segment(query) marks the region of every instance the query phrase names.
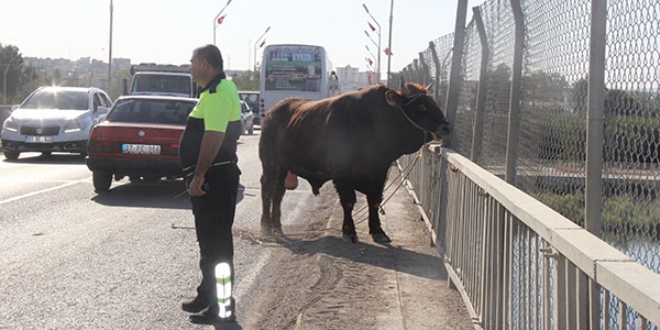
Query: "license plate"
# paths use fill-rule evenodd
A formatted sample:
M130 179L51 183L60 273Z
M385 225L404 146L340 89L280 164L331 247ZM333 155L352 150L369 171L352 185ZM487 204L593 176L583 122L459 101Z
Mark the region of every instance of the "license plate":
M26 140L25 138L26 143L53 143L53 136L26 136Z
M159 145L154 145L134 144L123 144L122 147L122 152L124 153L137 154L160 154L161 150L161 146Z

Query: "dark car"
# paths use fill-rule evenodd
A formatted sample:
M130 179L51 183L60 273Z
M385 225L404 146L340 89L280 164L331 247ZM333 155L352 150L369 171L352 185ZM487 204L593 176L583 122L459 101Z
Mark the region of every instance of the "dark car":
M92 129L88 143L87 167L93 172L93 187L98 191L105 191L109 189L113 178L118 181L127 176L132 179L142 179L148 181L157 181L164 177L171 178L178 178L182 176L178 154L179 140L184 130L188 116L197 103L198 99L161 96L126 96L117 100L104 120Z
M259 112L260 107L259 106L259 91L238 91L238 93L240 100L245 101L253 112L254 118L254 124L260 125L261 121L261 116Z

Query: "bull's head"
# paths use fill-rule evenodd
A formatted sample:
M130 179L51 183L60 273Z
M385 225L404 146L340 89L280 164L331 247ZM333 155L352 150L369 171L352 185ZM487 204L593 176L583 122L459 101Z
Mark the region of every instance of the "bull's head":
M400 91L388 90L385 95L389 105L399 108L409 122L424 132L432 133L434 139L439 139L447 135L451 132L451 125L447 121L438 103L430 96L428 88L415 83L405 83L402 76L401 79Z

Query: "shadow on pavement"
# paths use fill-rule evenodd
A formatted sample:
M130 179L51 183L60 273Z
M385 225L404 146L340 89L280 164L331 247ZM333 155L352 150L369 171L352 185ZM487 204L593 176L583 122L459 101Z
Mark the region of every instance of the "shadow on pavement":
M292 253L300 255L312 255L321 254L349 260L353 262L366 264L431 279L446 280L448 276L441 258L437 256L417 252L390 244L377 244L372 242L366 243L361 242L355 243L348 243L340 237L328 236L312 239L296 239L284 235L280 235L277 242L289 249ZM427 244L418 242L414 244Z
M90 200L106 206L137 207L152 208L175 209L190 209L191 206L183 179L176 180L160 180L156 182L151 182L139 181L118 185L115 181L110 190L104 192L100 192ZM239 190L237 198L237 205L244 197L245 186L239 184Z

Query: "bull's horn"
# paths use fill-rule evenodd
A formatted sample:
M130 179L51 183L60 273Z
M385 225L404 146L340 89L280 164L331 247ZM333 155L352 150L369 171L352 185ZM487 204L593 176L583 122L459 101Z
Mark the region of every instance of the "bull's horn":
M400 78L400 89L404 96L408 97L410 95L410 91L409 90L405 84L403 74Z
M430 82L426 88L429 90L430 90L434 82L432 82L434 81Z

